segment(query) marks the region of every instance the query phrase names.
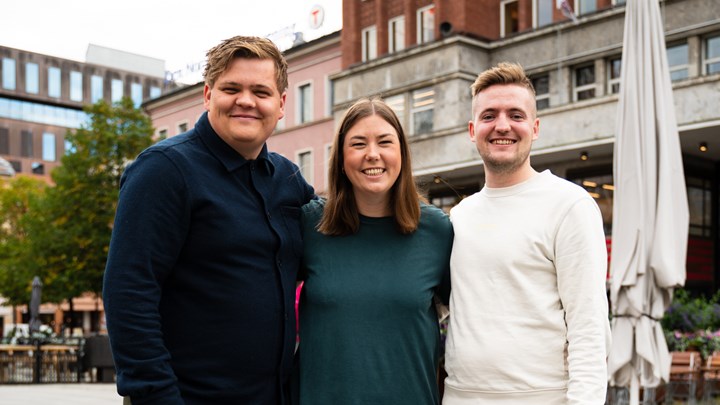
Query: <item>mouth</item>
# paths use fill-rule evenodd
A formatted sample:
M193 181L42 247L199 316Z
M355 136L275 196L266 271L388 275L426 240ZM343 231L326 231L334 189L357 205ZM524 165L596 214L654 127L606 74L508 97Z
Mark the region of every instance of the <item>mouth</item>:
M231 118L240 119L259 119L256 116L248 114L233 114L232 113Z
M368 168L361 171L366 175L371 176L378 176L382 175L385 171L385 169L381 168Z
M517 142L516 140L506 139L495 139L490 141L490 143L494 145L511 145L516 143Z

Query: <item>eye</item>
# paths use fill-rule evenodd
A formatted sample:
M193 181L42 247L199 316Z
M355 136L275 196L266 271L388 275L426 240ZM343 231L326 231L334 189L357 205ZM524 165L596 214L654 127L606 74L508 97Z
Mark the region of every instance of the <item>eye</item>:
M356 148L360 148L365 146L365 144L366 143L362 142L355 141L350 144L351 147Z
M494 117L494 115L490 114L485 114L481 116L481 120L486 121L492 120Z
M390 145L394 143L392 140L388 139L384 140L381 140L379 143L379 144L384 145Z

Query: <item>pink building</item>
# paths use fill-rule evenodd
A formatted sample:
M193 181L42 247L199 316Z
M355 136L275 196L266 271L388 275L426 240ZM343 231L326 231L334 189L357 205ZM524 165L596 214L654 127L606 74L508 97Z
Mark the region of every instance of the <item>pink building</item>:
M284 52L288 63L288 84L285 116L279 123L275 132L268 141L269 150L281 154L298 165L304 177L315 189L317 193L322 193L326 188L327 161L334 134L334 127L332 111L332 84L330 76L341 71L341 59L340 30L308 42L297 45ZM167 94L147 102L143 105L152 120L157 137L171 137L183 132L192 127L205 110L203 104L203 93L204 83L201 82Z

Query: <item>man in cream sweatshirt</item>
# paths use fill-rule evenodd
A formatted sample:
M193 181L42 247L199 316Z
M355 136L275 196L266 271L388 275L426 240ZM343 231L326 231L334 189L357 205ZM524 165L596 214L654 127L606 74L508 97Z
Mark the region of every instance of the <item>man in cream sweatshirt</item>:
M444 405L487 404L559 405L564 404L604 404L607 381L606 360L610 339L605 281L607 258L601 213L596 203L584 189L546 171L539 173L531 167L529 157L532 142L538 138L539 127L532 84L519 65L502 63L479 75L473 86L472 119L468 125L470 137L483 159L486 183L482 190L459 203L450 213L455 232L451 263L452 292L450 302L451 315L447 341Z

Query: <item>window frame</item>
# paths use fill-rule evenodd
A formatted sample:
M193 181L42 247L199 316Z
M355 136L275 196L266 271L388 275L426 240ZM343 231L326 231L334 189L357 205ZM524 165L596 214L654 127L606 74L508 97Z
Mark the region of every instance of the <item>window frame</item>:
M306 181L309 185L313 186L314 182L314 154L312 148L304 148L295 151L295 162L299 169L302 176ZM303 156L309 156L309 162L305 166L301 160Z
M48 66L47 71L48 76L47 85L47 96L54 98L60 98L62 89L62 73L61 68L54 66Z
M2 57L2 88L8 90L17 90L17 62L14 58Z
M42 139L42 160L49 162L55 162L57 158L57 137L54 133L48 132L43 132ZM49 141L52 136L52 147L48 147L48 139Z
M97 75L91 75L91 103L94 104L99 101L104 99L104 77Z
M298 83L295 88L295 96L296 100L295 105L295 125L303 125L314 121L314 88L312 79ZM304 92L307 88L307 93Z
M365 62L373 60L377 58L377 29L375 25L373 25L362 29L361 34L361 42L362 62Z
M672 82L684 80L689 78L690 65L689 48L689 44L686 42L674 42L676 43L666 45L666 55L668 63L669 74ZM680 48L685 47L685 63L672 65L670 63L670 59L669 55L671 50ZM680 77L673 78L673 75L678 72L684 72L684 76Z
M596 71L594 63L588 63L575 66L572 70L572 82L573 98L573 102L577 102L596 98L598 94L597 85L597 78ZM578 78L578 70L587 68L592 68L593 79L592 83L580 85L577 84ZM592 90L592 96L585 98L580 98L578 94Z
M399 52L405 49L405 15L401 15L392 18L388 20L388 52L390 53ZM398 32L398 25L401 25L401 31L403 32ZM397 36L400 35L400 38Z
M519 10L519 0L501 0L500 7L500 27L501 37L506 37L509 35L519 32L519 30L512 31L508 31L506 24L507 17L506 14L507 7L512 4Z
M416 11L416 32L417 44L422 44L432 42L435 40L435 6L436 5L433 4L420 8ZM426 15L431 15L432 22L432 26L430 29L426 29L425 18ZM423 34L428 33L427 37Z
M83 102L83 72L71 70L69 74L69 94L70 100L79 102Z
M720 33L715 33L717 34L706 36L703 40L703 53L702 51L703 59L703 75L709 75L716 74L720 73L720 48L717 56L710 58L709 56L709 52L711 48L709 46L710 41L717 41L720 45ZM717 70L713 72L710 72L710 66L717 64Z
M39 94L39 88L40 90L39 81L39 64L32 62L25 62L25 92L29 94ZM31 84L31 79L35 80ZM29 69L32 65L33 69Z
M423 134L432 133L434 126L434 111L435 101L434 97L436 93L434 87L430 86L414 90L411 94L410 101L409 118L410 135L414 136ZM429 131L418 132L415 123L415 118L416 114L423 113L427 111L432 111L431 128ZM433 97L428 100L423 100L426 96ZM422 103L421 105L417 105L417 103ZM416 100L422 100L424 101L414 101Z
M606 69L607 75L606 79L607 85L607 94L619 94L620 90L621 77L622 73L622 56L617 56L611 57L607 59ZM618 72L618 77L612 76L615 70L613 66L615 62L619 63ZM617 90L614 89L617 87Z
M530 77L531 82L535 91L536 107L537 111L543 110L551 107L550 98L550 75L547 71L543 73L535 74ZM538 93L538 88L536 85L536 81L545 77L547 81L547 93ZM539 105L547 100L547 104L548 105L544 106Z

